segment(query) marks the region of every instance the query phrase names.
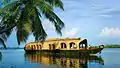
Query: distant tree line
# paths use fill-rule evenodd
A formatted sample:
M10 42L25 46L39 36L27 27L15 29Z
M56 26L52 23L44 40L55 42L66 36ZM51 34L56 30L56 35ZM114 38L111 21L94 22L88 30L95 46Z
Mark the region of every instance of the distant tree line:
M106 48L120 48L120 44L110 44L108 45L103 46Z
M120 48L120 44L106 44L108 45L104 45L104 48ZM91 46L93 45L89 46L92 48L98 48L98 46Z

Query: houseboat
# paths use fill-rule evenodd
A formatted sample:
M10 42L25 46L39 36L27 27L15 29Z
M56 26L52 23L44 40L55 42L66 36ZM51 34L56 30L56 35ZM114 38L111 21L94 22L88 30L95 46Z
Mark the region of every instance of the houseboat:
M104 46L102 45L99 46L95 48L88 46L87 41L87 39L75 38L56 38L54 39L50 39L46 40L43 42L31 42L25 45L24 49L26 53L41 52L57 53L61 54L66 53L64 54L68 53L67 54L69 53L72 54L73 52L73 56L75 54L94 54L99 53L103 50Z

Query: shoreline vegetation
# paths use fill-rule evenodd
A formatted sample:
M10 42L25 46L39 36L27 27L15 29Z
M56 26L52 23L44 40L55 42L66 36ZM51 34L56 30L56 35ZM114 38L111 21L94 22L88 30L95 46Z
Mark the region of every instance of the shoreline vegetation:
M112 44L110 45L105 45L104 48L120 48L120 44Z
M103 48L120 48L120 44L108 44L103 46L105 47ZM95 48L99 46L92 46L90 47L95 47Z
M22 47L11 47L3 48L5 47L0 47L0 49L25 49Z

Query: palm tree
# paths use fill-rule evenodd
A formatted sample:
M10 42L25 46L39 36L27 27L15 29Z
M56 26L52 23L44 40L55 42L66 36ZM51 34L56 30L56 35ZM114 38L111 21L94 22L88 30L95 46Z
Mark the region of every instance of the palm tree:
M16 30L16 34L18 43L19 44L22 42L26 42L26 39L27 41L29 35L32 34L34 35L35 39L35 41L44 41L46 39L47 35L47 34L44 29L42 25L42 20L46 18L50 20L48 21L51 21L55 27L57 33L61 35L62 35L61 29L64 27L64 23L63 22L54 12L54 8L59 8L63 10L64 10L63 7L63 2L62 4L61 0L3 0L2 2L4 5L4 7L0 9L0 15L2 18L1 17L0 28L0 41L2 41L3 45L5 45L4 42L9 36L13 30L14 29Z

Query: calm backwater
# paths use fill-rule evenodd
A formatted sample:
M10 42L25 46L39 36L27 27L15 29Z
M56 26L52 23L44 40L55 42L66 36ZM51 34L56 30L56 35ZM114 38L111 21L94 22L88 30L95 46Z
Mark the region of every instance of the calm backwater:
M2 53L0 57L0 68L120 68L120 48L107 48L103 50L101 54L97 54L97 56L82 57L76 58L72 58L66 57L68 58L62 57L46 56L38 54L25 54L24 50L22 49L14 49L0 50Z

